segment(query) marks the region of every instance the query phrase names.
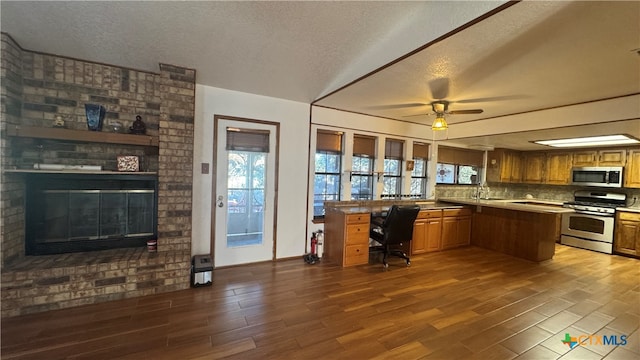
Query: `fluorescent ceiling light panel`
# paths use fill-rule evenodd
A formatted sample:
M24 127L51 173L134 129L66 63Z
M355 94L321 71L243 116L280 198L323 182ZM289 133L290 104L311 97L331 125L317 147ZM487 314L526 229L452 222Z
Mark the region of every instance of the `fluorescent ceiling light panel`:
M598 146L620 145L635 144L640 143L640 141L625 135L608 135L606 136L600 136L577 138L533 141L535 143L555 147L575 147Z

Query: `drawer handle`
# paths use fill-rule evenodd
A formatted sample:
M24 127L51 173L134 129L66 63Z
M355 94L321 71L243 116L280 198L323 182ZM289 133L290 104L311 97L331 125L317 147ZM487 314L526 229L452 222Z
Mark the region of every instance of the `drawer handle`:
M357 249L356 248L356 252L359 252L361 250Z

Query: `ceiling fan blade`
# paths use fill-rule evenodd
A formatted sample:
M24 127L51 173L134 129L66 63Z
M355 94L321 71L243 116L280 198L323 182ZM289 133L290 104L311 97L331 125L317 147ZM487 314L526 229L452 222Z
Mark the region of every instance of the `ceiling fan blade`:
M450 111L447 113L453 115L468 114L479 114L483 112L483 110L481 109L471 109L467 110L456 110Z
M368 109L375 110L396 109L411 107L427 106L431 104L421 103L400 103L402 104L397 104L377 105L367 106Z
M522 95L507 95L503 96L498 96L481 98L469 99L465 99L456 101L452 101L452 102L459 103L471 103L484 102L497 101L512 100L528 98L528 96Z
M437 78L428 82L429 88L430 88L433 99L440 100L446 99L449 93L450 82L448 78Z
M402 116L405 117L409 117L424 116L428 116L432 114L426 113L422 113L422 114L406 115Z

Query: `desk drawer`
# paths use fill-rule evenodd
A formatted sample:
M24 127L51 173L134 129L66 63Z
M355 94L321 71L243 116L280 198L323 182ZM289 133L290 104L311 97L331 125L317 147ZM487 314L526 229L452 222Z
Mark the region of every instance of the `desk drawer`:
M347 233L345 241L346 245L359 244L368 244L369 238L369 227L364 225L360 225L356 224L357 225L347 225Z
M364 264L368 263L369 253L368 254L369 248L367 243L362 245L349 245L345 247L345 258L344 260L345 266L350 266L355 265Z
M358 214L352 214L346 215L346 223L349 224L354 224L359 223L368 224L370 220L370 214L366 213L360 213Z
M447 209L443 210L443 216L446 217L451 217L466 216L471 215L471 209L467 208L463 208L459 209Z
M438 218L442 216L442 210L423 210L419 212L417 218L419 219L434 218Z

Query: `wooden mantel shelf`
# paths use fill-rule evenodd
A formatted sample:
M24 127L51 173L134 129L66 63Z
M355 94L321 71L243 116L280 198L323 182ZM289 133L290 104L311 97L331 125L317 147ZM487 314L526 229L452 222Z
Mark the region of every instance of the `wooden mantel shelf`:
M146 146L158 147L159 141L157 136L126 134L109 132L82 130L76 130L60 128L51 128L27 126L15 125L7 125L7 134L10 136L47 139L106 143Z

